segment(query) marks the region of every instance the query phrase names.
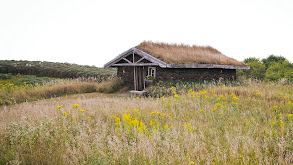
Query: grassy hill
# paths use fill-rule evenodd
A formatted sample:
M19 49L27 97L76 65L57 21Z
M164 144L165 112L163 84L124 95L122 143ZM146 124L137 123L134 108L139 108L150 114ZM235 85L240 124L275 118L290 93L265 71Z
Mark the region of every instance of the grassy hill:
M68 78L87 77L85 78L91 77L95 77L97 81L100 81L105 80L110 77L112 77L116 75L116 70L114 69L108 69L100 68L92 66L87 66L74 64L64 63L49 62L43 61L25 61L5 60L0 60L0 73L6 74L7 73L17 74L32 75L40 76L45 77Z

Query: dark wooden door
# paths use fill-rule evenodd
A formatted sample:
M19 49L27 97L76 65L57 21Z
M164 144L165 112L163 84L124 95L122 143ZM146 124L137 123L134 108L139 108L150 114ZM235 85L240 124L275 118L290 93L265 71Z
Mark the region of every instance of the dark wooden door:
M136 67L136 85L137 89L135 90L142 91L144 88L144 80L143 71L143 67Z

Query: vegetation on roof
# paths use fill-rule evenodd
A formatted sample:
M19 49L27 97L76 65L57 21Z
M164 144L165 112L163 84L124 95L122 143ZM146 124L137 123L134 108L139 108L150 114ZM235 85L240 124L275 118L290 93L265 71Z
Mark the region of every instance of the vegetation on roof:
M170 44L153 42L147 41L145 41L141 43L135 48L137 48L151 55L164 61L165 62L172 64L210 64L233 65L245 65L245 64L234 59L226 56L216 49L210 46L202 46L192 45L192 46L181 44Z

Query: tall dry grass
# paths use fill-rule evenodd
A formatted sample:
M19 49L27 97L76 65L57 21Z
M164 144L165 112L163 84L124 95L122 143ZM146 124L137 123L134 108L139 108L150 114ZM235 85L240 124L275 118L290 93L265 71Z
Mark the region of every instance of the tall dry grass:
M293 158L293 128L293 110L292 97L293 89L291 84L277 83L270 84L251 81L244 85L236 87L223 84L218 86L212 85L200 91L190 90L186 93L178 94L176 86L171 87L172 96L159 98L136 98L102 95L87 97L87 95L80 95L76 97L58 98L36 102L0 107L0 124L1 128L0 151L1 164L109 164L254 164L293 164Z
M124 86L124 81L118 78L114 78L109 80L101 82L97 82L91 79L83 80L85 79L60 79L47 82L41 85L37 85L25 84L19 86L12 84L6 84L4 85L0 84L0 105L8 105L28 101L32 101L55 97L72 94L83 93L99 92L106 93L112 93L120 89Z
M245 65L245 64L234 59L226 56L216 49L211 47L212 46L202 46L192 45L192 46L181 44L174 44L158 43L147 41L149 42L145 41L138 45L137 48L158 58L161 59L166 62L172 64L211 64L234 65Z

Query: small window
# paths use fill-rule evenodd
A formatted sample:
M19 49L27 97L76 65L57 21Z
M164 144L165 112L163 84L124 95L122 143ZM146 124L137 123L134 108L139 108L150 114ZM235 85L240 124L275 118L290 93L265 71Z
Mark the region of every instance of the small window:
M154 78L155 78L156 72L155 68L156 69L155 67L149 67L148 70L148 76L150 76Z

